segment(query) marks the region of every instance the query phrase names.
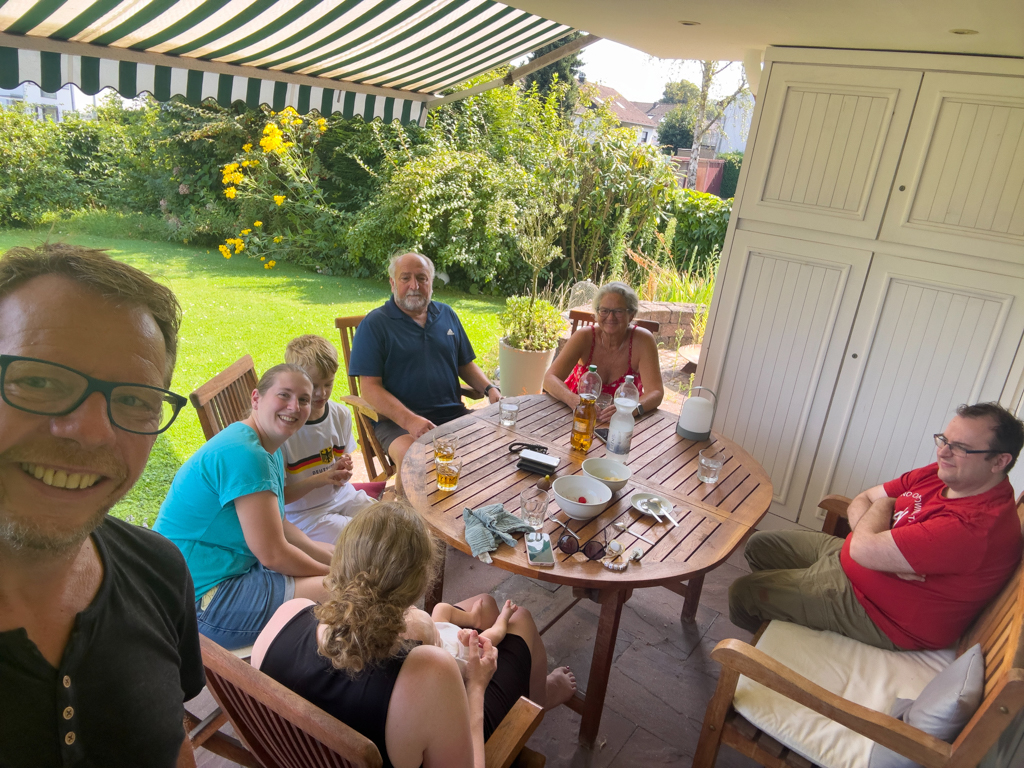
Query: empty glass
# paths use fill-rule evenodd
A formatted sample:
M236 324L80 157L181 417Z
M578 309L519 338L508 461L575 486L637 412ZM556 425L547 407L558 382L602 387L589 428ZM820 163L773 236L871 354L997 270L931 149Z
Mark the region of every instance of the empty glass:
M520 499L520 517L537 532L541 530L546 518L549 497L548 492L535 487L531 487L521 492Z
M518 400L511 398L504 398L499 401L499 413L500 425L504 427L515 427L520 406Z
M699 452L698 467L698 478L701 482L708 483L714 483L718 481L720 471L724 463L724 457L714 449L706 449Z

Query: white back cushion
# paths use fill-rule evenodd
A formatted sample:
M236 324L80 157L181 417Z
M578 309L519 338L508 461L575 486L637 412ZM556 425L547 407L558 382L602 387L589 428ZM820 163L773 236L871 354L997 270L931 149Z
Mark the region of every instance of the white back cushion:
M888 713L897 698L916 699L931 679L956 659L954 650L903 652L885 651L828 631L819 631L786 622L772 621L757 644L758 649L817 684L844 698L880 712ZM746 678L740 676L734 700L734 708L752 724L812 762L825 768L866 768L874 742Z

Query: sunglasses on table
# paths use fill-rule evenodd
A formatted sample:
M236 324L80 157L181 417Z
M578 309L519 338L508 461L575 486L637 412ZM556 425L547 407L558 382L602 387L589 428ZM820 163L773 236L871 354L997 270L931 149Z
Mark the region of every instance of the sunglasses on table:
M168 390L143 384L99 380L66 366L39 359L0 354L0 396L6 404L16 409L37 415L60 416L72 413L94 392L101 392L106 399L108 417L112 425L124 431L139 434L159 434L171 426L187 399Z
M604 559L609 553L609 545L607 541L607 531L604 532L605 541L603 542L592 539L581 545L580 541L571 533L564 533L557 542L558 549L569 556L581 552L590 560L595 561ZM621 545L616 553L613 545L611 554L618 555L622 553ZM617 546L617 541L611 543Z

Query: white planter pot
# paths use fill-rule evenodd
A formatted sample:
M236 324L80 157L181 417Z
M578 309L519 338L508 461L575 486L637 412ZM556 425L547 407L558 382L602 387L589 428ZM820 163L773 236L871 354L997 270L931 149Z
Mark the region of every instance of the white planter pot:
M506 397L530 394L541 394L544 375L554 359L555 349L540 351L524 351L509 347L502 339L499 343L499 360L501 393Z

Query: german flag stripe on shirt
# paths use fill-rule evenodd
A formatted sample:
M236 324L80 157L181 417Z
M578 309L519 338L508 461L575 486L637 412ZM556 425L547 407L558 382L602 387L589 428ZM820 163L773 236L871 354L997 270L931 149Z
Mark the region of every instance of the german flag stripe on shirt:
M332 463L336 458L345 454L345 450L343 446L335 446L328 448L319 453L299 460L293 463L286 464L286 471L290 474L298 474L306 470L319 465Z

